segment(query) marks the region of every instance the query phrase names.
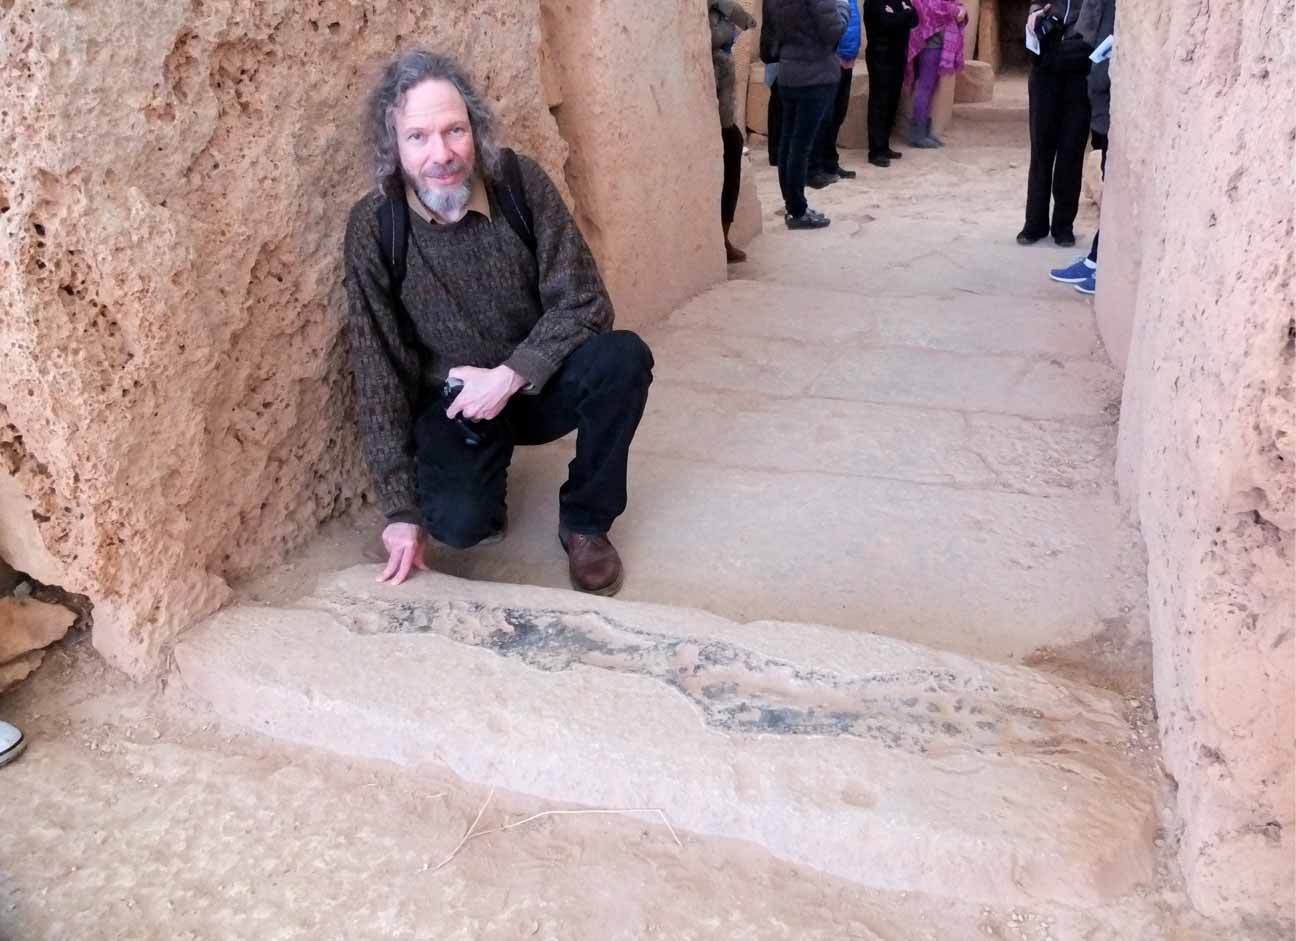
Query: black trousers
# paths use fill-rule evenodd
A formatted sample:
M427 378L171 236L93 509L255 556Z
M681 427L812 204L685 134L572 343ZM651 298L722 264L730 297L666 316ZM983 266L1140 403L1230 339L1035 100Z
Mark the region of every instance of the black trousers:
M843 68L837 87L830 112L822 127L811 161L810 169L811 175L817 172L833 174L840 168L840 157L837 148L837 138L848 111L853 75L852 70Z
M1083 166L1091 114L1086 75L1078 72L1067 73L1043 68L1037 63L1030 73L1028 86L1031 152L1024 233L1039 238L1050 233L1055 237L1072 236L1082 186ZM1052 198L1052 219L1050 224L1050 194Z
M869 158L887 155L890 150L890 140L898 112L906 65L908 32L876 44L869 42L865 54L869 80L868 122Z
M737 126L732 125L722 129L724 175L721 197L721 213L722 223L726 226L733 222L740 191L744 137L741 131Z
M807 208L804 192L811 157L822 123L826 120L835 92L835 84L780 88L783 116L778 163L779 181L787 213L795 217L803 215Z
M776 80L771 86L769 100L767 108L768 157L770 166L777 166L782 128L782 109L778 83Z
M1107 160L1109 141L1108 135L1093 130L1091 138L1092 146L1101 152L1101 172L1105 181L1105 169ZM1094 263L1098 261L1099 239L1100 232L1096 230L1089 255L1089 260Z
M616 331L593 337L574 350L537 396L516 394L496 420L477 424L482 440L476 447L467 444L461 427L445 415L446 404L438 401L421 410L415 424L417 483L424 528L437 541L458 548L469 548L500 529L506 520L507 471L516 445L542 445L577 430L576 454L559 495L561 524L576 533L605 533L627 505L626 483L629 449L646 403L654 363L648 347L634 332Z

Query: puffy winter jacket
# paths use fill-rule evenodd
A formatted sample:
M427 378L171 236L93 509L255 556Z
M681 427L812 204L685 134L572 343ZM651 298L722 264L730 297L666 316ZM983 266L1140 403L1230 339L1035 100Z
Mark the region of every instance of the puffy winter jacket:
M765 9L773 40L777 44L780 66L779 87L798 87L839 83L841 71L837 50L850 19L848 0L766 0Z
M858 58L862 47L862 20L857 0L849 0L849 20L845 32L837 50L839 58L845 60L853 60Z

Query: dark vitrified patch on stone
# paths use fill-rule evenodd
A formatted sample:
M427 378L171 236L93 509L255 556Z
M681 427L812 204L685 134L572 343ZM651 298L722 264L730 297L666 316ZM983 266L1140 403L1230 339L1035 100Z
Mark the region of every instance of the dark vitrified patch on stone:
M457 643L482 647L548 672L584 667L649 677L675 689L692 703L709 726L729 733L868 738L887 747L926 754L933 748L992 749L1011 739L1015 748L1053 755L1068 742L1058 735L1064 723L1009 701L992 684L974 674L945 669L915 669L853 675L798 667L725 641L673 637L633 628L601 613L493 607L474 602L391 602L338 596L319 603L358 633L435 633Z

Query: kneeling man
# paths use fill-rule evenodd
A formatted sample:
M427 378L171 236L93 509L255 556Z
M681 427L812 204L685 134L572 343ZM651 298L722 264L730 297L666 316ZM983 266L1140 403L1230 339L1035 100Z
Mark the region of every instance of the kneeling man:
M344 254L358 419L376 493L388 522L382 537L390 558L381 579L399 585L414 568L423 568L426 537L460 549L499 539L506 529L506 477L514 446L547 443L576 430L576 455L560 493L560 540L568 555L573 586L588 593L615 594L623 580L622 562L606 534L626 506L627 454L645 406L654 361L645 343L632 332L611 331L613 308L590 251L550 178L534 161L498 147L491 110L452 59L417 50L392 62L368 100L367 129L380 189L357 202L349 217Z

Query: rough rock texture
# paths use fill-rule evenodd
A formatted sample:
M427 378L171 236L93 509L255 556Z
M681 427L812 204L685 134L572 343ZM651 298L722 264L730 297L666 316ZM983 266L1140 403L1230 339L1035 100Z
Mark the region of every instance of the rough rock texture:
M1206 912L1292 919L1296 838L1293 741L1296 649L1296 418L1293 374L1296 369L1296 179L1296 113L1289 107L1257 108L1257 102L1288 102L1296 98L1296 49L1289 39L1296 3L1249 0L1225 8L1204 2L1159 3L1137 18L1122 8L1114 73L1113 147L1103 213L1099 319L1105 341L1126 376L1120 424L1119 474L1147 541L1157 699L1168 767L1178 783L1178 804L1183 822L1181 858L1193 900ZM1227 141L1227 146L1200 150L1201 141ZM1180 159L1192 147L1201 159Z
M548 16L570 40L543 55L539 3L350 4L332 0L205 0L184 5L153 0L142 4L1 4L0 77L7 94L0 120L0 415L0 521L16 520L0 549L26 570L94 599L96 644L114 663L137 674L153 666L168 639L228 598L227 582L274 561L313 532L318 522L359 501L366 483L353 435L339 265L342 226L350 204L370 184L355 133L358 103L377 67L399 45L436 44L467 61L500 112L508 141L538 158L565 190L566 147L548 108L554 102L577 146L570 168L585 230L606 269L625 323L669 309L686 294L725 277L718 219L720 165L718 128L694 126L712 89L704 13L682 0L669 8L550 3ZM698 137L714 172L696 172L690 160L642 158L665 139L691 149ZM699 205L717 206L715 226L696 224ZM667 32L687 42L644 42Z
M75 613L60 606L28 598L0 597L0 665L30 652L46 647L62 638L77 620Z
M45 650L36 650L4 663L0 663L0 692L4 692L26 679L41 666L45 655Z
M565 171L577 206L576 217L598 260L617 308L618 325L634 328L664 315L681 302L725 278L725 260L718 213L722 179L722 148L705 6L692 0L644 3L631 0L542 0L545 40L563 85L562 105L553 112L563 137L571 148Z
M11 474L10 461L17 467L17 450L2 446L6 429L0 428L0 576L9 573L6 563L46 584L58 584L62 581L61 568L45 544L31 503L18 480Z
M990 664L871 635L779 623L736 624L701 612L594 599L572 593L423 576L397 590L375 585L372 565L343 572L289 608L230 608L182 640L175 652L184 682L228 717L285 739L403 764L444 763L470 781L592 807L659 807L677 827L756 841L778 856L879 888L922 891L991 903L1052 900L1084 907L1113 899L1150 879L1155 793L1146 769L1132 755L1122 699L1017 666ZM313 656L293 656L305 644Z
M983 103L993 100L995 79L994 69L989 63L968 58L964 68L956 77L955 94L954 103Z

